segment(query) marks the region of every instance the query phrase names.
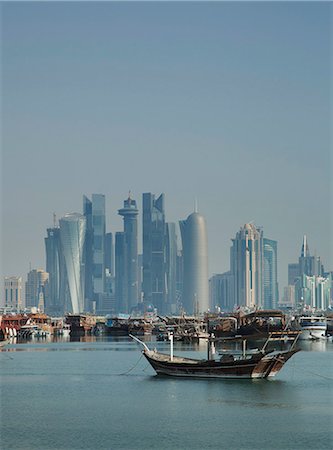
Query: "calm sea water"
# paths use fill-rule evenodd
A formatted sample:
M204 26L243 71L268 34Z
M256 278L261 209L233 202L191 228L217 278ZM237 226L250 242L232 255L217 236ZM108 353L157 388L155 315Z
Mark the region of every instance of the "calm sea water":
M55 342L36 341L12 345L0 352L1 402L1 449L42 449L201 449L333 449L333 342L302 343L303 351L296 354L273 380L207 380L163 378L157 377L141 356L139 346L128 338L88 338L86 342L59 341ZM175 354L189 354L198 356L205 348L176 344ZM161 350L168 351L168 343L151 343Z

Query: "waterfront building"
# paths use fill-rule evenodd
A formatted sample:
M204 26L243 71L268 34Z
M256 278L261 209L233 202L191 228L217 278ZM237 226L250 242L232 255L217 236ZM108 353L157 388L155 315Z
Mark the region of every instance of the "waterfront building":
M114 256L113 239L113 235L111 232L107 232L105 236L105 270L112 276L114 276Z
M106 233L105 204L105 194L92 194L91 201L83 195L83 213L86 219L86 236L84 254L84 260L86 276L85 277L85 309L101 311L103 303L103 298L105 291L105 239Z
M42 269L34 269L29 271L27 275L27 280L25 284L25 306L28 308L34 307L39 308L43 312L47 305L49 296L48 297L49 274Z
M107 314L115 314L116 312L116 307L115 286L115 277L110 273L109 269L106 269L105 280L105 293L103 299L103 305L101 313L106 315Z
M136 201L132 199L129 194L129 196L124 202L123 208L118 210L118 214L122 216L124 225L123 240L123 246L122 250L123 254L123 294L122 303L124 311L123 312L129 313L137 306L139 298L138 281L138 238L137 221L138 211Z
M127 313L127 305L124 300L125 298L125 272L126 268L125 261L125 239L124 232L116 232L115 237L115 286L116 308L116 313Z
M83 312L85 308L84 295L85 279L83 254L86 229L86 219L83 215L76 213L69 213L59 220L60 230L60 236L62 252L64 257L66 273L66 277L68 285L68 294L65 300L65 309L74 314L78 314Z
M12 276L4 278L4 286L5 308L12 308L18 310L22 310L24 305L22 301L22 277Z
M176 313L179 313L182 307L182 303L183 283L183 259L182 250L178 250L177 254L176 263Z
M299 272L300 276L304 275L311 276L321 276L323 272L323 268L321 262L320 257L312 256L310 254L306 235L304 235L303 240L301 252L301 256L299 258Z
M282 298L279 304L280 307L285 307L294 308L296 303L295 298L295 285L289 285L284 288L284 292L283 299Z
M183 282L182 305L187 314L195 314L205 312L209 310L208 264L208 250L206 224L204 217L195 210L187 219L179 222L181 232L183 255Z
M300 275L300 270L299 263L289 263L288 266L288 285L294 285L297 279Z
M160 314L164 314L168 310L167 301L166 262L166 228L165 221L164 194L161 194L156 200L154 195L150 193L144 193L143 196L143 299L146 307L152 305L157 309Z
M94 294L93 289L93 235L92 212L92 202L87 196L83 195L83 214L86 220L86 233L84 247L84 252L85 278L85 311L92 311Z
M327 278L319 276L308 276L304 274L297 280L295 288L298 295L297 299L300 306L305 307L307 306L314 309L319 310L326 310L329 308L331 299L331 278L329 277Z
M55 316L62 316L65 312L65 306L66 292L68 292L67 274L66 273L64 256L62 250L60 236L60 229L56 222L55 215L54 217L54 226L47 229L47 237L43 240L45 241L46 259L46 271L49 275L48 286L48 300L45 305L45 311L49 314Z
M263 272L263 232L261 228L256 228L253 223L246 223L240 230L232 241L231 253L230 257L231 263L231 272L233 276L235 303L239 306L245 306L251 308L255 307L260 308L264 308Z
M295 285L295 301L301 304L310 305L311 303L323 303L316 300L310 300L310 296L313 299L319 297L312 293L311 296L308 289L315 289L319 281L312 281L318 278L325 278L324 273L324 268L320 257L316 256L311 256L309 249L307 237L304 234L302 243L301 252L298 263L293 263L288 265L288 285Z
M214 274L209 280L209 285L210 303L212 311L215 311L216 309L220 309L224 311L232 311L234 308L234 296L233 291L234 287L233 278L231 271L229 271L222 274Z
M166 223L166 261L167 283L167 307L168 313L176 314L177 310L177 244L176 223Z
M277 270L277 241L265 238L263 240L263 252L264 260L263 275L263 279L264 309L276 309L278 305L279 295L278 291Z

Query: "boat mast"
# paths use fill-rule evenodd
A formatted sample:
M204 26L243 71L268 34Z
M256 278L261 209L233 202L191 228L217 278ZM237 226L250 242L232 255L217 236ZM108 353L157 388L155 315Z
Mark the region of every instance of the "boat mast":
M173 361L173 341L174 335L173 337L173 332L169 332L168 337L170 341L170 361Z

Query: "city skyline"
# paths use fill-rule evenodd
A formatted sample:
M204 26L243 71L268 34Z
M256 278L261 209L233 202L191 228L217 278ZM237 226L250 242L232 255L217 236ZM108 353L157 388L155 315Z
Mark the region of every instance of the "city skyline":
M107 230L114 232L122 230L121 217L117 217L117 212L129 188L138 200L138 208L142 213L141 192L165 192L167 221L176 223L193 211L194 197L198 198L199 210L207 220L209 275L228 271L231 239L240 226L253 220L265 229L265 233L279 243L278 275L280 288L287 285L288 264L298 259L303 234L308 236L312 254L320 255L326 268L332 270L331 200L329 131L330 90L330 6L323 4L115 4L14 4L2 4L3 99L2 204L2 276L26 275L30 265L45 268L44 236L46 228L51 227L53 210L59 218L67 212L80 211L80 199L83 192L100 192L106 195Z

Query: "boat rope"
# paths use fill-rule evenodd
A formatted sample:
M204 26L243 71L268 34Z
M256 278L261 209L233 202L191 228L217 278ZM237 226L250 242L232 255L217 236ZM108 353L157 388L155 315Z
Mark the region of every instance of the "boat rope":
M143 355L142 353L138 361L128 370L124 372L119 374L119 376L126 375L127 375L138 365L141 360L143 356Z

